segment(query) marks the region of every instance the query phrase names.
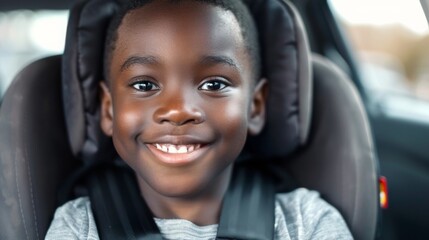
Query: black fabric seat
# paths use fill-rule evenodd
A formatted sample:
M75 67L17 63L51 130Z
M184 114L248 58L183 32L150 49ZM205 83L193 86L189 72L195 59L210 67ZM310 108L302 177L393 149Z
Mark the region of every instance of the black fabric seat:
M319 191L323 198L339 209L356 239L374 239L379 215L378 169L371 134L365 111L358 94L348 77L334 65L322 57L311 55L306 39L305 30L298 14L290 3L277 0L246 0L258 25L263 53L263 71L269 80L270 92L267 127L261 137L250 139L243 156L255 156L265 159L273 159L266 164L275 166L275 174L281 177L283 172L287 182L291 175L298 185ZM0 112L0 232L0 239L43 239L57 206L65 200L59 197L73 198L74 194L63 193L71 185L76 170L88 168L95 164L101 164L110 156L102 149L111 149L110 141L101 136L98 124L98 105L97 82L101 76L102 49L95 47L103 45L105 26L117 7L117 2L113 0L92 0L78 2L71 12L64 56L56 56L40 60L25 68L15 79L5 94Z

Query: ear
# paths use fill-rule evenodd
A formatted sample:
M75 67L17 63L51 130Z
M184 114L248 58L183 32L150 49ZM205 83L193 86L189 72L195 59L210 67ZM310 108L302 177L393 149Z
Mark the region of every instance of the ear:
M262 130L265 124L266 110L266 102L268 94L268 85L267 80L263 78L263 79L259 80L255 88L253 93L252 100L250 108L250 112L248 128L248 133L251 135L255 135L259 134Z
M101 95L100 94L101 101L101 114L100 125L104 133L108 136L112 136L113 132L113 112L112 99L111 94L109 89L104 81L100 81Z

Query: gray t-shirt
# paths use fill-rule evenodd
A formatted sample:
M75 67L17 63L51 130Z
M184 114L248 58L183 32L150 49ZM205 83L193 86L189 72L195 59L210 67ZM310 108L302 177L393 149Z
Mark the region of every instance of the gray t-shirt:
M275 213L275 240L286 239L353 239L342 217L336 209L320 198L317 192L301 188L289 193L276 194ZM57 209L54 217L45 239L51 240L72 239L79 239L92 240L99 239L97 229L91 209L88 197L81 197L65 204ZM215 239L218 225L198 226L189 221L181 219L154 219L165 239Z

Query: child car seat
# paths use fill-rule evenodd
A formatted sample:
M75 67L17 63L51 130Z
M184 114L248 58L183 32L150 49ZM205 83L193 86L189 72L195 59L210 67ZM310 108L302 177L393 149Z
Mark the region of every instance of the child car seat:
M247 156L256 156L275 168L277 176L291 176L298 185L319 191L322 197L337 208L342 213L355 239L371 239L375 237L379 215L378 171L371 133L363 106L357 92L346 75L324 58L310 53L303 24L297 12L290 2L279 0L244 0L255 19L259 32L262 51L263 71L269 82L269 91L267 125L260 136L250 139L246 146L243 159ZM66 191L82 185L75 184L79 172L112 158L111 142L102 135L98 123L98 82L101 77L101 61L106 27L112 14L117 10L118 4L116 0L84 0L78 2L71 11L64 55L39 60L24 69L15 79L5 94L0 112L0 214L0 239L43 239L51 221L56 207L67 199L58 200L58 196L72 198ZM280 183L288 181L289 177L285 177Z

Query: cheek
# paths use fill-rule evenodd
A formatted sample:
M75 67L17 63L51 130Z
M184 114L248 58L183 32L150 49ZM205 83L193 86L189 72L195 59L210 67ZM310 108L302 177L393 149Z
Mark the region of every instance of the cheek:
M249 109L249 102L247 92L246 92L238 96L232 100L234 101L229 101L225 106L223 113L224 121L241 129L245 129L247 128L247 124Z
M137 154L138 150L138 146L136 140L141 132L140 130L145 127L144 126L145 113L142 109L140 105L131 101L126 101L118 98L114 105L113 112L113 130L112 139L116 149L118 153L124 160L129 159L133 159L135 154Z
M247 136L247 123L248 105L246 99L238 98L233 101L229 101L220 108L214 108L215 110L213 117L215 120L217 128L222 136L223 140L226 144L226 147L233 147L239 149L238 151L241 151L241 147L243 146Z
M244 104L238 104L232 105L232 104L226 107L225 110L222 117L223 117L224 127L228 130L227 132L231 134L234 132L238 132L239 130L241 134L245 134L242 131L247 128L247 106Z
M117 108L122 110L120 111L115 111L114 109L114 128L117 132L124 133L132 134L132 132L136 131L136 127L142 124L141 122L143 118L144 114L145 113L141 113L131 105L124 105Z
M115 131L123 137L128 134L128 138L130 137L136 137L134 135L139 134L146 124L151 118L152 105L150 102L144 101L134 96L127 91L117 87L117 91L114 98L112 99L113 103L113 126Z

